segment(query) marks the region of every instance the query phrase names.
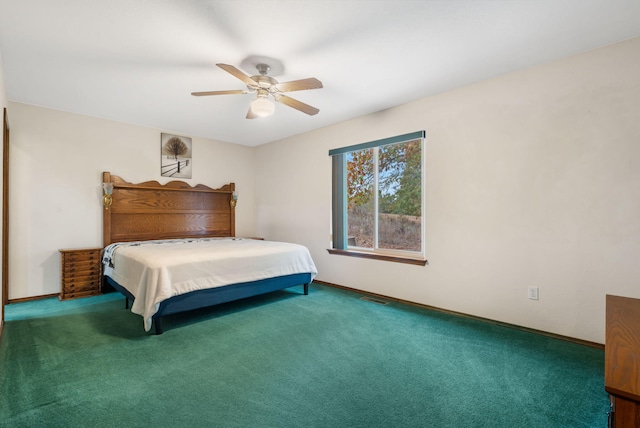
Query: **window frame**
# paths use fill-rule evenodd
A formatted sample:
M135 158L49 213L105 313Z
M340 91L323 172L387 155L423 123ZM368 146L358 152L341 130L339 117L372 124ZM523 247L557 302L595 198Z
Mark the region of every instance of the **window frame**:
M329 155L332 159L332 248L328 249L328 253L332 254L396 262L420 265L427 264L425 253L425 195L424 191L425 175L425 130L396 136L330 150ZM421 141L421 251L383 249L376 248L378 239L376 227L374 248L348 247L347 231L348 227L347 212L347 174L346 169L348 153L356 151L412 141L420 139ZM376 153L375 180L378 180L377 154ZM377 201L376 202L376 220L379 215ZM378 190L376 185L375 198L378 199Z

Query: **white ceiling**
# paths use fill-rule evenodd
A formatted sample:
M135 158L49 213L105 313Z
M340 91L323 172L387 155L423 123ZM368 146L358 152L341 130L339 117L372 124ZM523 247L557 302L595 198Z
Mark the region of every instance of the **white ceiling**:
M184 135L255 146L384 109L501 74L562 58L640 35L640 0L207 0L0 0L0 44L7 97L14 101L171 131ZM276 77L280 82L316 76L325 88L288 94L321 110L316 116L309 116L278 103L274 116L253 120L244 119L253 95L229 95L210 97L192 97L190 92L247 88L242 82L214 65L222 62L241 68L242 61L253 55L277 58L284 66L284 72ZM247 74L256 74L255 70L243 69Z

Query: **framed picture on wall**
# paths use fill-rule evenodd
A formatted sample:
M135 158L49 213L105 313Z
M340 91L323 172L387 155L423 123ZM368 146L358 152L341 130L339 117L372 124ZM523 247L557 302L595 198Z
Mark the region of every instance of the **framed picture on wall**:
M192 179L192 139L188 137L179 136L171 134L161 133L161 176L177 178L183 178Z

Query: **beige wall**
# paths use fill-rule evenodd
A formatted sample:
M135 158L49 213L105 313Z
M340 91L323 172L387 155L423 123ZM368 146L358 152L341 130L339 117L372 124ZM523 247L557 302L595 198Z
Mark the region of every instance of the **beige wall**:
M131 182L154 180L165 183L171 180L160 176L160 130L140 127L12 102L10 106L11 121L10 206L10 299L59 293L60 287L60 258L57 249L102 246L101 172L108 171ZM236 211L236 231L238 235L254 235L254 151L248 147L193 137L193 178L186 181L193 185L200 183L215 187L234 181L240 197Z
M7 105L7 99L5 89L4 78L3 69L3 65L1 51L0 53L0 108L4 109Z
M640 132L640 38L552 63L504 76L257 148L256 193L257 233L269 239L297 241L308 246L319 268L318 279L354 288L586 340L604 343L605 293L639 297L640 262ZM329 255L331 176L329 149L421 130L426 130L426 246L429 265L424 267ZM527 287L540 287L540 301L527 300Z

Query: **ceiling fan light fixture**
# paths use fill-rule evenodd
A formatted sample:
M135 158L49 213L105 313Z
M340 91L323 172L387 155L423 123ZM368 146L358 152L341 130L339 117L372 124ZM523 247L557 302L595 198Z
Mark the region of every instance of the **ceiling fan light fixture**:
M240 80L247 85L247 90L232 90L192 92L192 96L201 96L235 94L245 94L257 92L257 97L251 103L246 116L247 120L270 116L274 113L276 102L297 110L310 116L317 114L320 110L282 93L289 92L322 88L322 82L315 78L309 78L279 83L277 80L267 75L271 67L265 63L259 62L256 66L259 74L252 76L229 64L218 63L217 66ZM282 67L278 62L281 71Z
M269 100L265 97L258 97L252 101L251 106L251 110L254 115L260 117L266 117L271 115L274 113L275 107L274 103Z

